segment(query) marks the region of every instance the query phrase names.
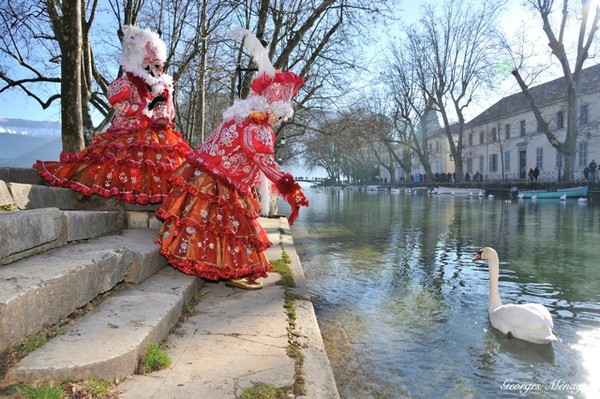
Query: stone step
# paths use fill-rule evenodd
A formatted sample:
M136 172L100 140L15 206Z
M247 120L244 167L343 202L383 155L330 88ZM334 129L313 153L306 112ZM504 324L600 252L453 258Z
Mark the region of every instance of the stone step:
M11 206L15 207L14 201L6 183L2 180L0 180L0 207L7 207Z
M61 211L57 208L40 208L28 210L4 212L0 212L0 231L11 233L0 235L0 265L4 265L26 257L34 255L66 244L67 242L90 239L109 234L115 234L121 232L125 226L124 213L117 211Z
M5 381L12 383L20 382L78 380L92 376L109 380L122 379L134 373L145 348L151 343L158 343L169 334L169 330L174 326L182 313L183 305L189 301L202 284L201 279L183 274L171 268L165 268L141 284L129 287L110 298L66 331L27 356L7 374Z
M45 208L39 209L22 211L0 212L0 231L4 232L0 237L0 265L4 265L26 257L65 245L68 237L68 224L66 215L57 208Z
M44 184L44 180L35 169L31 168L0 167L0 180L7 182L15 182L27 184Z
M10 182L6 182L8 188L12 196L14 203L18 209L32 209L48 207L55 207L64 210L74 210L78 208L80 194L73 190L68 188L53 187L42 185L36 185Z
M0 207L12 206L20 210L28 210L52 207L64 210L80 210L113 211L124 212L124 222L126 228L160 228L161 223L154 214L159 204L133 204L113 198L106 198L96 195L86 196L67 188L52 187L45 184L35 184L12 182L6 182L0 179Z
M63 211L67 218L68 228L67 227L68 234L67 241L85 240L95 238L102 236L121 232L125 227L124 212L114 211L93 211Z
M157 233L156 229L130 229L119 235L104 236L84 242L73 243L44 253L28 257L0 267L0 351L20 342L25 338L40 331L43 327L54 324L88 303L100 294L110 290L121 281L140 283L167 265L166 260L158 252L158 246L153 243Z

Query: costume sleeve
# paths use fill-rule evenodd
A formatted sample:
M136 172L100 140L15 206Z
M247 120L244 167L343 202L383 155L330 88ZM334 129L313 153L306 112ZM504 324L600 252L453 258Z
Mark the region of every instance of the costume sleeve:
M110 104L115 110L117 114L123 117L127 117L136 116L142 114L146 106L145 99L143 103L142 103L139 95L136 95L137 91L130 81L124 78L120 78L111 83L108 89L107 97Z
M172 91L168 88L163 91L161 95L165 98L165 102L160 102L153 108L151 120L153 123L168 124L172 122L175 117L175 113L172 96Z
M297 183L292 175L282 170L276 162L274 158L273 133L271 129L260 125L250 124L246 130L243 142L245 151L250 155L255 163L269 180L273 182L275 187L284 200L289 203L292 209L292 213L289 218L289 223L292 224L298 215L300 206L309 206L309 202L302 191L301 186Z

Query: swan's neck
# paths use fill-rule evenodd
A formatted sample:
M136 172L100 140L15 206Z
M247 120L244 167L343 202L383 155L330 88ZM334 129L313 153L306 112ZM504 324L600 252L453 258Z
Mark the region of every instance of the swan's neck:
M489 280L490 284L489 295L489 302L488 311L491 312L502 305L501 299L500 297L498 284L499 282L499 261L497 256L493 256L489 261Z

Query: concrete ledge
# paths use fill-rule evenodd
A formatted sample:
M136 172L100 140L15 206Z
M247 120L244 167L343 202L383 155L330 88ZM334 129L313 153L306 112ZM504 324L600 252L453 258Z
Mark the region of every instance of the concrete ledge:
M331 399L340 399L330 362L327 355L312 302L308 300L295 300L295 304L297 316L297 328L295 336L304 358L302 370L305 377L308 398ZM296 283L295 293L307 298L310 298L304 273L298 256L295 249L288 220L281 217L280 222L282 249L289 255L293 276Z
M286 288L277 285L280 275L272 272L267 279L259 279L265 285L262 290L250 291L227 287L224 283L207 283L201 300L196 307L198 312L181 325L176 334L170 335L167 350L173 363L170 368L145 375L133 375L119 384L121 399L172 398L196 398L229 399L240 396L242 390L257 384L271 384L277 386L291 386L297 377L294 360L287 353L290 341L288 332L289 322L284 308ZM296 398L327 399L340 399L311 302L297 298L294 302L297 315L297 325L292 339L304 356L301 374L308 394ZM274 245L266 251L268 258L273 261L282 257L282 246L291 259L293 272L297 286L293 291L308 298L303 272L292 242L286 218L267 219L261 217L260 222Z
M20 209L31 209L49 207L55 207L64 210L70 210L77 209L78 199L78 193L71 189L45 186L16 183L7 183L16 206Z
M137 367L140 355L149 343L157 343L165 337L181 315L184 303L188 301L200 287L202 280L178 272L171 268L166 268L139 286L128 289L111 298L67 331L23 359L19 365L7 374L6 380L10 382L31 382L39 380L80 380L92 376L110 380L121 379L134 373Z
M115 211L64 211L68 221L68 241L74 241L95 238L104 235L118 233L124 229L125 222L122 213Z
M61 211L56 208L42 208L39 209L9 212L0 212L0 265L4 265L66 244L67 240L67 224L66 219Z

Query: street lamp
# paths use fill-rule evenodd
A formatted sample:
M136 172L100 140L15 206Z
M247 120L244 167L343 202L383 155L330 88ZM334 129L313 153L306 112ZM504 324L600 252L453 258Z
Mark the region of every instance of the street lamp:
M282 134L281 138L280 138L278 143L276 146L276 152L279 154L283 150L287 140L285 134ZM280 163L284 160L283 159L280 155L278 155L277 162Z

